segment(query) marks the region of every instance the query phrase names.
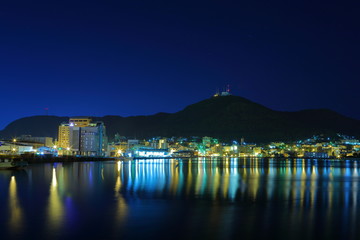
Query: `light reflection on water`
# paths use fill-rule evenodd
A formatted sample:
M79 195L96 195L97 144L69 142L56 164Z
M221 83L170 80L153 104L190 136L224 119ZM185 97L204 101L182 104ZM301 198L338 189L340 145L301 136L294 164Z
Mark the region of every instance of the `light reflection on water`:
M0 211L10 213L0 215L0 229L3 239L14 237L71 238L85 237L89 239L120 238L160 237L175 232L181 225L181 229L173 238L181 238L206 237L211 239L238 238L273 237L278 239L325 238L353 238L360 233L356 228L359 211L359 163L355 161L280 160L262 159L206 159L201 158L188 160L138 160L130 162L111 162L40 164L30 166L26 171L0 171L0 188L9 190L0 192Z
M114 190L115 192L115 199L117 203L116 204L116 210L115 208L116 214L115 213L116 218L114 222L115 223L120 223L121 226L123 224L125 219L126 219L127 213L127 204L125 199L124 198L120 193L121 187L122 187L121 172L121 162L117 162L117 178Z
M60 190L57 180L57 171L62 173L63 169L64 168L58 168L58 170L55 169L57 168L53 168L52 172L52 176L51 180L49 193L48 204L47 222L49 226L47 227L53 231L59 231L60 226L61 227L64 215L64 211L63 200L59 194Z
M16 235L22 230L23 224L23 215L22 211L17 194L17 190L16 181L14 176L12 176L10 180L9 189L9 201L8 199L9 207L9 222L8 220L10 230L12 235Z

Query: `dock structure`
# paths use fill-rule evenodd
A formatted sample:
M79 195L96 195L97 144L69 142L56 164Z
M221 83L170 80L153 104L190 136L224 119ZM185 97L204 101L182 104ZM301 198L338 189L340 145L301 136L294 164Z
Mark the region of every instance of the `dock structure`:
M112 161L117 160L113 158L99 157L95 157L75 156L20 156L12 156L0 155L0 160L10 159L16 161L25 161L29 163L38 163L67 162L79 162L98 161Z

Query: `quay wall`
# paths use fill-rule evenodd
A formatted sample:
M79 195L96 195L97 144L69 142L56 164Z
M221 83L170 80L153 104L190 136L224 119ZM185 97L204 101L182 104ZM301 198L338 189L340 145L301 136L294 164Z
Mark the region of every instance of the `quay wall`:
M82 157L72 156L58 156L60 157L52 156L10 156L2 155L1 157L0 155L0 159L11 159L17 161L26 161L29 163L41 163L70 162L79 162L100 161L114 161L119 159L101 157L86 157L80 156Z

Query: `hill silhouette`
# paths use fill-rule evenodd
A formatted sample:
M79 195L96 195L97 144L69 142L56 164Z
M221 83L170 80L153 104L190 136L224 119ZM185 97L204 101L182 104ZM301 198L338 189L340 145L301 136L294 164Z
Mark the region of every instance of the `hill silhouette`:
M360 121L349 118L327 109L307 110L292 112L275 111L246 99L238 96L225 96L221 97L213 97L188 106L179 112L173 113L159 113L154 115L126 117L116 116L92 117L95 121L103 121L106 126L108 135L111 140L116 133L129 137L135 137L139 139L160 136L168 137L175 136L211 136L226 140L245 138L246 141L255 142L286 141L306 138L318 134L333 135L340 133L355 136L360 136ZM68 117L46 116L34 116L16 120L9 124L4 130L0 131L0 137L9 138L25 134L36 136L48 136L56 138L59 124L68 121Z

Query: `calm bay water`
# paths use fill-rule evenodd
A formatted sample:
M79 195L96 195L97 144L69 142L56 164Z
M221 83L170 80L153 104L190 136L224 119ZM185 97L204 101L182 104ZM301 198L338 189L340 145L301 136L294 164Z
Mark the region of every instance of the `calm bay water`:
M10 171L0 169L0 239L136 239L143 238L154 239L261 239L355 239L360 236L360 229L357 225L360 219L360 162L347 160L340 161L245 159L209 160L200 159L187 160L139 160L131 162L104 162L41 164L30 165L26 170Z

